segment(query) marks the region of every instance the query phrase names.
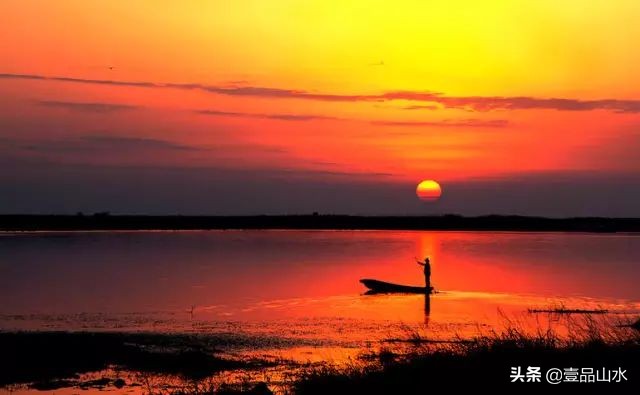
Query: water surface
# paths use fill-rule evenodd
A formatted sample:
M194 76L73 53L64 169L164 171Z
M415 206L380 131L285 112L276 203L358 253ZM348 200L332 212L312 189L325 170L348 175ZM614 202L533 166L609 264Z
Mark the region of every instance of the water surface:
M540 317L528 313L528 309L554 307L607 309L611 314L632 315L640 310L640 289L636 286L640 273L640 236L632 234L389 231L208 231L146 232L73 232L1 234L0 243L0 329L154 331L229 334L245 340L230 342L221 349L237 358L253 355L309 361L344 361L367 348L415 330L428 337L443 339L474 334L500 326L506 315L540 322ZM414 261L425 256L432 258L432 282L440 292L428 298L421 295L391 295L367 296L359 278L373 278L405 284L422 285L422 270Z

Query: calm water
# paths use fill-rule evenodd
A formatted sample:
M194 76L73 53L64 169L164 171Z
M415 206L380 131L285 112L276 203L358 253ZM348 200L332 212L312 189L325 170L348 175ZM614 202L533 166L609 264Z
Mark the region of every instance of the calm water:
M232 334L248 341L232 342L225 352L238 357L248 354L309 360L343 360L378 342L415 329L433 338L472 334L499 326L504 315L532 318L527 309L563 305L568 308L606 308L613 314L632 314L640 312L640 235L611 234L348 231L201 231L193 232L107 232L0 234L0 329L146 330ZM366 296L360 278L374 278L406 284L422 285L422 274L413 257L432 256L432 282L441 292L427 299L419 295Z

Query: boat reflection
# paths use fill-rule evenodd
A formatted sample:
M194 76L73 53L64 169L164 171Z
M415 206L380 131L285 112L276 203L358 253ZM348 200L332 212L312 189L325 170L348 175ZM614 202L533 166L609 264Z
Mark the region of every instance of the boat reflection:
M430 294L425 294L424 297L424 320L425 326L428 326L429 322L429 318L431 311L431 298Z

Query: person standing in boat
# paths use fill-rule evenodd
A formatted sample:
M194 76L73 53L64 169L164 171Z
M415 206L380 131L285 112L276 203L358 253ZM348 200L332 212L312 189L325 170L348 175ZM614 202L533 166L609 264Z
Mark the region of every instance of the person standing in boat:
M431 292L431 283L430 278L431 274L431 270L430 257L425 257L424 262L420 261L416 262L421 266L423 266L423 270L425 278L425 285L427 292Z

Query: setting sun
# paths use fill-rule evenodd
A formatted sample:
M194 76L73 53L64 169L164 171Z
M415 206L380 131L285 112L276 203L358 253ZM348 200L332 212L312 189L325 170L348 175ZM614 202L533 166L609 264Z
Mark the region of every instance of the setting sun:
M423 201L437 201L441 197L442 191L441 187L436 181L430 180L424 180L418 184L416 189L416 193L419 199Z

